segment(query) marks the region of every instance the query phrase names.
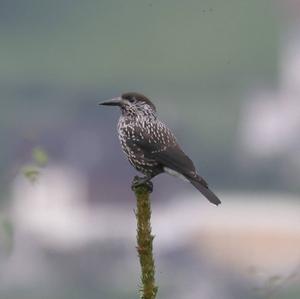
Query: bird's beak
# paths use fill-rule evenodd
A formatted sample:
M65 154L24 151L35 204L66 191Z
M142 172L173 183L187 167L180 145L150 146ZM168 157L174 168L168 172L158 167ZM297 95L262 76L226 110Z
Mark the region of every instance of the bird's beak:
M122 102L122 98L121 97L117 97L115 98L114 98L107 100L103 102L97 103L100 105L115 106L121 106Z

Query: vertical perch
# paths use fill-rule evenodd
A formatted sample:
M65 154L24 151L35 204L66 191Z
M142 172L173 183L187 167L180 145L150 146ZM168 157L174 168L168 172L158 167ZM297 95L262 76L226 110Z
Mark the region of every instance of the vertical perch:
M144 183L137 186L133 184L139 179L136 176L133 182L132 188L135 194L137 203L137 208L135 213L137 220L137 250L139 258L141 269L141 280L140 295L141 299L155 299L157 292L158 288L155 284L155 268L153 254L152 250L153 248L152 244L154 237L151 233L151 205L149 195L152 192L153 186L151 182Z

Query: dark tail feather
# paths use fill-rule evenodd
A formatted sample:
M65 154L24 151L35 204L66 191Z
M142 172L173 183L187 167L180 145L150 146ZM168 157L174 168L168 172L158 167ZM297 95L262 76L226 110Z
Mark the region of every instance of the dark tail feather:
M199 180L195 180L189 179L192 185L198 189L210 202L216 205L219 205L221 202L217 196L205 185L201 182L200 177Z

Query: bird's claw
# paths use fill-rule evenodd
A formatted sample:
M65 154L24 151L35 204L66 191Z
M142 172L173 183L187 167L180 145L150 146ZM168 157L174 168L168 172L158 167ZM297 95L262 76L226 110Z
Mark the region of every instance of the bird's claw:
M132 182L132 183L131 187L134 192L136 188L143 185L143 186L147 188L147 190L151 193L153 190L153 184L150 180L149 178L145 177L141 177L135 176Z

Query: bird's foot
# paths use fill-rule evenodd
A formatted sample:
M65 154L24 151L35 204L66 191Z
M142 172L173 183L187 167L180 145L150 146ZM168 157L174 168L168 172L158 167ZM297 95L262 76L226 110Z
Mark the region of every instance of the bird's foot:
M153 183L149 180L152 178L146 177L141 177L135 176L132 182L132 183L131 187L134 192L136 188L140 186L145 186L150 193L153 191Z

